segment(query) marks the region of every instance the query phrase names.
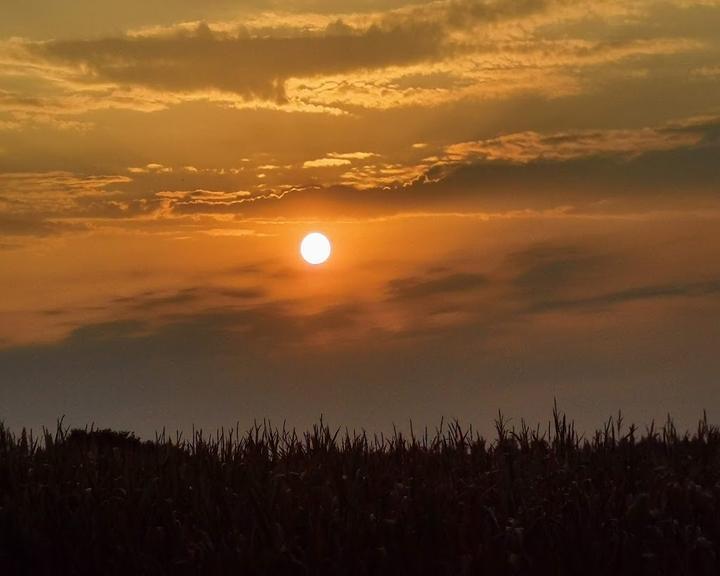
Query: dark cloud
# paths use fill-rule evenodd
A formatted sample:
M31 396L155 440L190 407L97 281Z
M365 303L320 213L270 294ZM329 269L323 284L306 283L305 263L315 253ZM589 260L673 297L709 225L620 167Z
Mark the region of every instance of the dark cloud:
M717 308L707 308L697 317L658 317L658 328L638 347L638 327L625 324L611 331L593 332L581 323L537 329L543 315L519 323L485 317L457 325L409 327L403 337L378 330L346 347L340 339L328 338L320 347L307 343L317 335L342 333L366 318L366 310L352 303L340 304L309 316L288 302L257 305L242 309L232 307L194 311L172 317L118 318L112 321L82 326L60 342L0 349L0 394L5 422L11 426L49 424L64 413L72 424L96 423L133 429L147 436L162 426L177 427L229 425L267 416L305 427L322 413L333 422L377 430L412 418L415 423L434 425L441 416L466 418L475 423L491 422L497 409L534 420L544 418L553 395L573 408L580 427L591 427L621 405L623 412L649 418L664 414L671 405L676 413L677 381L683 384L694 411L714 397L718 360L714 345L718 336ZM718 294L720 283L689 283L685 285L657 285L610 294L613 304L636 299ZM487 336L498 332L498 322L504 327L503 354L496 354Z
M611 257L586 246L548 243L532 245L521 251L514 252L507 257L507 263L513 274L511 281L513 288L520 292L524 298L536 299L565 289L580 282L586 282L595 275L606 270L611 262Z
M48 309L40 310L40 314L44 316L61 316L67 313L67 310L59 308L51 308L53 309Z
M158 311L163 308L181 305L186 305L195 310L203 301L207 301L217 297L222 297L240 301L256 300L266 295L266 291L260 287L193 286L169 292L150 290L131 295L116 297L109 304L108 309L113 310L119 305L128 311Z
M82 232L88 230L88 225L84 223L72 222L66 222L47 219L41 214L20 215L8 214L3 214L0 211L0 233L4 236L8 237L17 236L47 236L61 234L71 232ZM7 243L8 248L12 248L17 244L11 242Z
M379 410L390 421L389 405L399 406L397 394L407 398L411 386L398 374L397 355L379 338L360 347L342 348L334 338L323 347L307 346L307 339L324 331L342 329L352 310L342 307L315 315L301 316L278 304L244 310L226 309L193 313L161 324L140 320L117 320L80 328L59 343L0 350L0 379L5 385L0 390L5 424L50 425L62 414L78 424L87 419L111 425L130 427L140 433L152 434L154 427L167 426L187 429L191 424L213 426L222 423L229 425L267 416L306 425L323 413L330 416L339 412L371 414ZM410 368L427 377L436 371L419 363ZM371 418L344 421L349 425L372 425ZM393 390L385 385L385 377L399 376Z
M623 19L605 19L594 17L589 13L587 17L572 21L550 22L541 27L542 36L549 38L564 38L571 36L602 40L609 38L619 41L635 38L644 38L649 36L669 38L687 36L690 32L694 38L701 38L713 44L718 40L716 32L720 24L720 13L712 3L696 2L652 2L641 8L643 14L639 17Z
M442 196L455 201L474 198L476 206L489 210L545 209L561 206L573 206L581 210L610 211L683 208L718 199L717 192L720 187L720 164L717 159L720 149L714 144L673 150L648 152L629 159L611 158L602 155L572 159L562 162L540 160L522 165L481 161L465 166L432 168L428 175L433 180L440 175L440 181L427 183L418 182L413 188L439 193L442 189ZM598 205L597 201L606 201L604 205Z
M264 272L269 263L267 262L259 263L255 262L253 263L243 264L229 267L223 270L223 274L243 276L260 274Z
M446 3L433 3L403 12L389 12L368 28L354 28L339 20L331 24L321 33L285 28L256 30L240 28L232 34L215 32L206 24L201 24L192 32L183 29L173 34L150 35L82 40L59 40L30 45L30 50L39 57L56 62L84 67L76 79L93 83L110 81L123 85L138 85L164 90L185 92L212 89L230 91L248 97L282 101L285 97L284 84L288 78L322 75L408 64L450 56L462 46L452 46L447 33L453 29L470 27L479 22L487 23L524 16L544 10L551 2L547 0L498 1L454 0Z
M170 294L159 294L152 292L147 292L134 296L117 298L115 302L121 304L129 304L133 309L140 310L150 310L169 305L186 304L197 301L199 296L197 288L186 288Z
M354 325L365 313L363 307L356 303L344 303L312 313L304 313L297 303L278 301L247 304L243 306L214 304L200 301L201 294L217 293L235 298L254 299L263 292L258 290L208 289L191 288L166 296L158 296L152 291L121 300L134 304L123 313L116 305L110 309L117 315L126 317L81 326L73 330L64 341L68 346L94 348L110 339L127 344L144 341L154 344L156 353L162 355L179 353L185 355L232 353L236 349L252 350L261 355L272 355L275 351L310 341L317 336L330 332L341 331ZM179 311L167 312L167 305L193 303Z
M520 17L535 13L541 12L556 2L549 0L518 0L511 2L505 1L469 0L454 0L449 3L446 16L448 24L459 28L466 27L468 23L480 21L489 22Z
M386 291L390 299L397 300L417 299L441 295L471 291L484 286L488 284L488 278L482 274L463 272L459 272L434 278L422 277L413 277L401 278L390 281L386 287Z
M363 306L353 302L335 305L330 307L317 313L301 317L297 319L302 330L311 334L320 332L335 331L352 330L358 323L362 319L365 312Z
M420 211L452 212L466 210L485 211L544 210L562 207L569 212L629 212L697 207L717 203L720 186L720 148L717 142L718 120L710 119L696 124L667 128L662 131L691 134L698 143L665 150L640 150L629 155L610 154L601 146L596 148L582 137L572 134L554 135L543 139L543 146L549 149L564 142L583 150L582 154L548 160L540 155L524 163L476 158L459 162L442 162L425 169L413 182L365 189L359 195L353 186L300 186L278 198L268 193L253 201L239 200L236 205L210 207L206 204L169 203L171 210L178 214L233 211L244 216L366 217ZM596 139L606 141L605 137L597 132Z
M601 310L627 303L650 300L663 299L713 297L720 297L720 281L704 281L702 282L695 282L668 284L648 285L594 295L576 299L539 301L532 305L531 310L535 312L574 310L587 312Z
M261 261L225 268L218 273L219 276L239 276L243 277L254 276L264 279L288 279L295 278L301 273L296 269L290 268L282 264L276 259L269 258Z
M718 207L720 184L720 149L713 131L718 127L714 123L705 130L702 145L679 149L649 152L630 158L615 158L602 155L558 161L539 160L522 164L479 160L469 164L445 165L431 168L409 185L379 186L359 191L350 185L298 186L290 191L269 191L232 201L188 203L182 199L182 192L166 192L175 180L169 175L166 182L154 183L137 176L133 182L119 185L112 195L74 198L67 206L42 208L42 203L33 214L0 213L0 228L5 236L35 235L42 236L84 231L90 226L82 221L88 218L118 219L122 222L137 222L137 226L203 229L216 227L210 222L200 222L196 217L201 215L234 214L238 222L254 218L367 218L419 212L451 213L461 211L499 213L516 211L561 209L564 214L606 214L693 210ZM232 179L228 177L228 188L232 189ZM151 219L138 217L160 215Z
M76 0L60 3L50 0L26 0L28 1L7 6L0 27L0 36L20 36L39 39L64 37L93 36L117 33L126 29L145 25L162 24L171 24L178 21L197 19L213 14L220 16L228 13L228 9L238 4L232 0L209 0L200 4L186 0L128 0L118 4L109 3L99 4L91 0Z
M266 291L259 287L248 287L244 288L215 288L214 291L218 295L235 299L243 300L248 299L254 299L262 297L266 295Z
M128 0L114 4L99 4L92 0L76 0L60 3L53 0L26 0L6 7L0 25L0 36L20 36L40 39L51 38L65 38L114 34L127 29L153 25L170 25L179 22L206 19L220 19L269 10L276 10L287 13L309 11L321 13L338 13L338 4L336 0L295 0L289 4L286 0L243 0L242 4L234 0L209 0L199 3L194 0ZM426 0L345 0L342 6L342 12L371 12L427 2Z
M412 63L441 56L443 47L442 30L432 24L420 23L384 29L375 26L358 33L282 38L240 36L230 37L212 32L207 26L201 26L193 33L179 33L173 36L143 37L51 42L35 45L33 49L37 55L53 61L87 67L92 74L77 78L91 82L105 81L146 86L163 90L188 91L215 89L235 92L244 96L275 100L284 100L284 81L291 77L310 76Z
M77 328L67 337L66 342L68 346L83 348L92 347L107 342L118 342L141 337L148 332L148 325L143 321L136 319L122 319L85 325Z
M636 286L598 293L598 287L608 284L608 278L619 276L624 265L633 266L626 255L612 254L608 251L591 245L545 243L533 244L524 250L509 254L506 259L506 267L510 274L508 291L518 299L515 313L521 316L527 313L558 312L593 312L610 309L627 303L650 300L713 297L720 294L720 280L684 281Z

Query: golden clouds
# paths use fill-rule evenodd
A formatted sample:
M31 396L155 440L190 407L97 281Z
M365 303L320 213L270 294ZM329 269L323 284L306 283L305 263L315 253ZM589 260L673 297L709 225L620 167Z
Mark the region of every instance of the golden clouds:
M330 152L319 158L283 164L262 156L236 167L170 166L156 161L127 169L128 175L81 175L68 172L10 173L0 176L0 214L12 219L5 229L8 235L60 233L86 230L86 225L143 226L159 230L159 223L164 221L162 231L204 228L219 229L217 222L281 218L289 221L310 218L380 217L394 214L475 212L516 213L526 208L547 213L562 208L560 214L588 211L637 212L641 198L685 186L689 191L677 208L687 212L692 197L709 207L717 177L717 117L707 116L646 128L547 132L525 131L447 145L429 156L426 147L409 147L404 161L392 160L372 151ZM673 199L669 197L647 204L646 210L673 210ZM633 192L622 199L625 189Z
M533 132L526 132L506 135L487 140L454 144L446 148L447 160L453 162L463 162L475 160L503 161L523 163L539 160L564 161L585 157L610 154L632 156L651 151L660 151L692 146L698 144L703 138L702 132L676 130L672 128L658 129L644 128L634 130L582 131L544 135Z
M104 110L156 111L190 102L209 102L223 109L269 109L335 115L356 114L358 108L389 109L400 107L434 108L466 100L500 100L531 95L555 99L588 93L597 88L596 69L601 79L612 64L623 63L627 77L639 72L633 68L641 61L646 75L658 56L692 54L698 78L712 77L708 39L693 36L695 15L676 30L653 22L664 13L651 2L584 2L577 4L547 0L444 0L383 10L381 2L372 13L303 13L300 8L291 13L255 13L242 20L210 20L148 26L117 36L38 41L9 40L1 43L0 108L12 117L0 120L6 129L41 121L58 129L92 129L92 122L69 117ZM3 90L3 78L13 84L13 90Z
M351 165L351 161L347 159L331 157L326 158L322 158L314 160L307 161L303 163L303 168L316 168L335 167L347 165Z
M442 48L444 43L424 48L403 47L405 40L393 32L370 32L360 36L280 39L219 39L194 36L169 39L120 39L89 43L36 46L42 57L73 64L72 81L62 80L51 93L30 98L8 92L0 100L0 109L13 115L13 122L54 122L58 129L89 129L93 124L67 117L104 109L127 109L150 112L191 101L212 102L221 107L264 108L335 115L354 112L355 108L435 107L463 100L497 100L529 94L558 98L594 90L594 82L587 70L622 61L696 51L703 45L688 39L659 39L610 43L575 40L551 41L523 40L490 45L466 46L460 51ZM427 58L435 62L419 64Z
M44 173L10 173L0 174L0 208L6 208L0 211L12 214L51 214L55 216L65 216L84 205L97 201L102 202L114 202L117 198L116 187L131 181L129 177L117 175L81 176L68 172L57 171Z
M377 154L369 152L357 152L339 153L333 152L322 158L305 161L302 166L304 169L315 168L333 168L351 165L355 160L366 160L378 156Z
M166 406L168 382L187 389L188 420L197 417L197 385L211 383L219 401L208 413L238 415L238 406L265 414L272 398L283 399L280 411L312 401L313 416L329 393L345 407L372 413L396 397L398 410L381 414L390 422L420 398L425 406L447 406L448 386L455 386L462 411L481 381L512 382L550 398L543 381L574 392L592 375L605 392L610 382L645 400L658 382L705 374L693 397L705 399L718 374L720 169L720 3L708 0L246 0L126 0L122 2L28 0L4 3L0 29L0 349L0 380L48 397L53 410L69 400L96 402L98 380L107 383L112 414L121 396L136 407ZM310 276L299 260L297 242L312 228L330 234L338 257ZM36 403L29 396L16 403L15 415ZM257 384L257 403L247 391Z
M109 82L149 87L153 89L186 92L216 89L236 93L246 97L282 101L286 99L284 83L287 78L335 73L366 68L383 67L392 63L414 62L437 56L440 48L439 33L431 29L420 31L400 27L384 30L372 27L358 33L339 34L334 32L321 36L310 35L295 37L260 37L223 34L211 31L207 25L200 25L191 33L181 33L171 36L147 36L43 43L31 46L29 50L39 58L67 66L76 66L78 79L86 78L91 82Z
M158 163L149 163L143 167L129 167L128 172L135 174L150 173L148 172L157 173L165 173L172 172L172 168L163 165Z
M184 217L304 217L356 211L362 214L458 211L458 206L485 209L479 199L500 196L500 187L546 189L562 173L567 180L547 198L533 198L532 209L547 210L574 204L569 188L583 160L599 171L594 197L603 196L599 188L630 179L616 167L629 160L637 165L637 186L650 189L666 166L685 166L687 188L704 198L714 182L711 161L720 89L716 72L720 43L710 31L720 14L713 2L591 1L573 3L557 0L441 0L434 2L300 3L281 13L276 4L259 2L243 13L209 10L205 15L177 6L177 17L131 18L114 33L46 35L0 40L0 171L35 175L23 182L6 178L0 182L0 212L34 214L31 221L116 219L129 227L132 220L185 222ZM672 119L704 115L703 125L671 124ZM523 210L523 206L500 204L493 210Z

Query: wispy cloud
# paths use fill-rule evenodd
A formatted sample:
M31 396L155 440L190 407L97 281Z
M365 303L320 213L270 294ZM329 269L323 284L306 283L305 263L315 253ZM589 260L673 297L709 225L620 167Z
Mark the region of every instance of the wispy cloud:
M310 168L328 168L346 166L351 164L350 160L343 158L329 157L327 158L322 158L313 160L305 161L303 164L303 168L307 169Z
M720 296L720 281L710 281L664 284L646 285L574 299L564 299L542 301L535 304L530 309L534 312L546 312L568 310L574 310L587 312L602 310L628 303L651 300L687 298L716 297Z
M387 287L387 293L392 300L401 300L423 298L466 292L488 285L488 277L483 274L464 272L459 272L435 277L409 277L392 280Z
M633 156L652 151L669 150L696 145L702 141L703 135L701 131L680 131L669 128L645 128L630 130L578 131L542 135L535 132L525 132L506 135L486 140L459 143L447 147L446 152L448 160L459 162L477 160L504 161L522 163L541 160L562 161L585 157L603 155Z

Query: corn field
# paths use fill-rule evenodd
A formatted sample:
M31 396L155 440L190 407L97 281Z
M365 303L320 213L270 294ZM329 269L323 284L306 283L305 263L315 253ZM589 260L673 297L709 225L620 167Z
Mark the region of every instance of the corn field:
M322 575L414 574L697 575L720 573L720 431L703 418L694 431L679 433L671 421L641 430L625 425L620 414L589 438L580 436L567 418L556 409L548 426L512 425L500 415L496 422L497 437L491 442L451 421L434 430L386 436L330 428L321 422L303 434L261 423L245 431L223 429L209 436L196 429L189 438L159 433L154 441L141 441L128 432L64 428L61 421L54 432L14 434L0 424L0 574L134 575L139 574L289 574Z

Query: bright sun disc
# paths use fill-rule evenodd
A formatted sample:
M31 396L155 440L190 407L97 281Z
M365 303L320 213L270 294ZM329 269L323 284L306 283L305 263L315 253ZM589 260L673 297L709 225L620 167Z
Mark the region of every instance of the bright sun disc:
M330 242L326 236L318 232L314 232L305 236L301 243L300 250L303 259L310 264L315 265L323 263L328 259L331 253L331 246Z

